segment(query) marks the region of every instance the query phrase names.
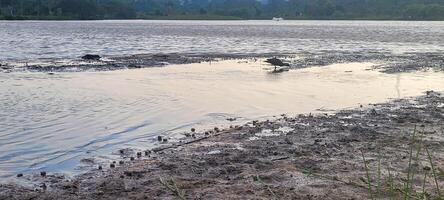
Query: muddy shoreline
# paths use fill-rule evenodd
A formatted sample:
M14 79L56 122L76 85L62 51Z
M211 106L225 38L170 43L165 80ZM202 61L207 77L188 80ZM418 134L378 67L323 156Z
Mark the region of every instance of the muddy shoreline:
M401 54L396 54L389 52L367 51L337 51L333 52L329 51L323 52L310 52L288 53L283 54L273 53L251 54L252 53L238 54L177 54L173 53L165 54L142 54L123 56L115 56L103 57L99 60L85 60L80 57L71 59L48 59L35 62L12 62L0 61L0 72L6 73L17 72L43 72L47 73L62 72L106 71L155 67L159 67L174 64L188 64L233 59L262 59L274 57L281 58L290 63L290 69L297 69L318 66L325 66L336 63L359 62L375 62L380 64L376 69L382 72L389 73L411 72L416 71L427 70L444 71L444 54L439 52L419 53L414 52Z
M293 117L283 115L273 120L251 122L244 125L223 130L195 130L184 140L176 142L167 142L158 148L139 153L131 150L121 150L121 160L91 171L71 179L55 174L47 174L43 177L39 174L25 175L17 179L32 180L36 184L25 186L13 183L0 186L0 199L227 199L365 199L370 197L365 180L366 174L361 151L367 160L371 180L377 175L376 170L379 160L384 167L382 173L385 178L389 169L397 182L402 183L407 173L410 138L415 128L421 135L421 141L432 153L440 187L444 186L444 175L441 170L444 163L444 95L429 91L425 95L413 98L393 100L387 103L374 104L355 109L315 115L300 115ZM415 166L418 175L413 177L413 182L421 184L421 173L431 169L426 157L422 153ZM436 190L432 179L426 179L426 192L429 197L436 197ZM379 198L389 198L385 193L379 194ZM90 164L95 165L93 159Z

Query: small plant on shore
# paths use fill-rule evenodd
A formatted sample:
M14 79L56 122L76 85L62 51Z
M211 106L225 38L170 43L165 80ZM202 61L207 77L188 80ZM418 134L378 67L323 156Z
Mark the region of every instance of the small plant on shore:
M266 189L272 196L274 200L280 200L280 199L277 195L269 186L270 185L268 185L264 183L259 175L255 175L257 176L253 176L253 181L257 182L261 184L264 184Z
M160 177L159 179L160 183L172 192L174 192L172 193L180 199L183 200L187 199L185 197L185 191L179 188L176 182L171 177L171 180L164 180L164 179Z
M433 157L427 146L423 141L420 132L415 128L410 141L408 155L408 160L407 173L405 178L396 181L393 171L390 166L385 167L387 173L385 177L382 176L381 168L382 156L378 151L377 169L375 181L371 178L369 164L365 156L364 152L361 152L366 177L362 179L366 184L370 199L374 199L380 197L387 196L391 199L401 199L408 200L412 199L423 200L427 199L442 200L444 199L441 193L441 190L438 181L442 173L439 169L436 168L433 159ZM421 154L430 166L423 166L423 174L420 174L420 164ZM431 185L435 191L434 195L427 193L427 184L429 180L433 181L433 185ZM415 177L420 176L421 183L419 184L415 182Z

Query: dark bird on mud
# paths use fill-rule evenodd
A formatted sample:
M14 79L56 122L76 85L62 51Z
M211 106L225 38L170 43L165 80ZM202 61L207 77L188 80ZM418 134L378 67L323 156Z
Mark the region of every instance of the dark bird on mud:
M275 56L274 58L270 58L265 61L266 62L271 64L275 66L274 72L275 70L276 72L277 66L283 67L281 66L290 66L290 64L289 63L285 63L281 60L276 58Z

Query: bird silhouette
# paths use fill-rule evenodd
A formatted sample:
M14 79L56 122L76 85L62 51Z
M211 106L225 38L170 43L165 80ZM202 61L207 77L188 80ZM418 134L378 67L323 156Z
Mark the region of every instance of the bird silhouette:
M265 61L266 62L271 64L275 66L274 71L278 70L277 69L277 66L281 66L279 67L286 66L290 66L290 64L289 63L285 63L281 60L275 57L274 58L270 58Z

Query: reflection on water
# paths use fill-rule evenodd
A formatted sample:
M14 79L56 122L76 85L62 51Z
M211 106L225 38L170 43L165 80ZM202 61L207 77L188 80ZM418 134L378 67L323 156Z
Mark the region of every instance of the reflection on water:
M313 112L318 109L334 109L351 107L372 102L381 102L391 98L419 95L426 90L442 91L444 87L444 74L429 72L407 73L401 75L380 73L370 70L372 63L335 64L331 66L297 70L279 74L268 73L264 68L270 67L257 62L222 61L215 63L207 63L134 70L103 72L60 73L53 75L42 73L22 73L0 74L0 176L8 176L17 172L28 172L41 169L52 171L61 171L72 170L81 158L87 157L108 158L115 149L128 147L141 148L149 148L156 145L155 136L161 134L180 138L180 133L195 126L199 130L219 124L241 123L248 120L285 113L291 114ZM234 122L226 121L230 117L242 117Z
M400 98L401 96L400 86L400 82L401 74L396 74L396 82L395 86L397 94L397 98Z

